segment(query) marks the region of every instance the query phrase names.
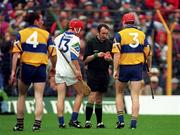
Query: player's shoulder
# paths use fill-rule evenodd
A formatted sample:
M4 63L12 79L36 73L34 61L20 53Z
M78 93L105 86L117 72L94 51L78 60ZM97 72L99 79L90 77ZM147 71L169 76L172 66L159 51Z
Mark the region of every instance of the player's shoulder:
M75 42L80 42L80 38L78 36L74 35L72 35L72 40L70 41Z
M56 36L54 40L55 44L58 44L59 43L61 38L62 38L63 34L59 34L61 35Z
M50 34L47 30L39 28L39 30L48 35Z
M30 31L29 30L27 26L26 28L19 30L19 32L20 34L26 32Z
M75 40L80 40L79 37L73 34L68 35L70 36Z
M145 36L144 32L142 31L140 27L136 26L129 26L131 27L126 27L119 32L119 34L128 33L132 33L133 32L134 33L135 32L143 36Z
M44 29L42 29L38 27L33 29L38 31L37 32L41 33L47 36L49 36L50 35L48 31Z
M32 26L28 26L30 27L27 27L19 31L19 33L20 33L32 32L33 31L31 30L36 31L39 33L49 36L49 32L46 30L38 27Z
M140 35L144 37L145 37L145 33L143 32L142 28L137 26L136 28L135 26L135 29L138 33Z

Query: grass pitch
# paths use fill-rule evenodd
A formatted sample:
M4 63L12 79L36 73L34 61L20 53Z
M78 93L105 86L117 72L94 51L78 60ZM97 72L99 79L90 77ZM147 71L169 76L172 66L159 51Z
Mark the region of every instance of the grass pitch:
M129 115L125 115L125 127L122 129L115 129L117 118L115 114L104 114L103 116L103 120L106 127L105 129L96 129L96 123L95 116L93 113L92 121L93 127L90 129L76 129L68 126L69 118L70 120L70 115L68 114L65 115L65 120L67 127L66 129L59 129L58 127L58 123L57 118L55 114L45 114L43 118L42 127L40 131L36 132L32 132L32 126L34 119L34 115L26 114L25 117L25 124L24 131L20 132L16 132L12 131L12 127L15 125L16 119L15 115L0 115L0 135L180 135L180 116L170 116L140 115L138 121L137 129L133 130L129 129L130 120L130 116ZM85 116L83 115L79 115L79 120L84 127Z

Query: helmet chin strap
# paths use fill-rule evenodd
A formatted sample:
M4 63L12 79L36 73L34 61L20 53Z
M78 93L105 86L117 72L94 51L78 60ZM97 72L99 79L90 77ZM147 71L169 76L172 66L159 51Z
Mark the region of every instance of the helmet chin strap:
M75 33L80 33L81 29L82 28L74 28Z

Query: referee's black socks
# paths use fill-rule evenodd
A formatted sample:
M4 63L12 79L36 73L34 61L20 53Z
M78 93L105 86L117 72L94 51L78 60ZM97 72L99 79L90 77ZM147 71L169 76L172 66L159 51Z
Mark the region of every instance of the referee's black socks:
M97 123L101 123L102 121L102 104L96 104L95 107L95 111L97 122Z
M93 111L93 106L95 105L91 103L87 103L86 108L86 113L85 111L86 115L86 121L90 121Z

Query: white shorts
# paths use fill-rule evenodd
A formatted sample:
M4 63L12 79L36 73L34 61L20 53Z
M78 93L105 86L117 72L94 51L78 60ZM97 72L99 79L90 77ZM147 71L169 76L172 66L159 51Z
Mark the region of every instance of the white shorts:
M66 83L67 86L69 86L73 85L79 81L77 79L73 77L69 77L57 75L55 75L55 80L57 84L60 83Z

